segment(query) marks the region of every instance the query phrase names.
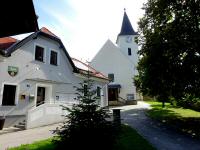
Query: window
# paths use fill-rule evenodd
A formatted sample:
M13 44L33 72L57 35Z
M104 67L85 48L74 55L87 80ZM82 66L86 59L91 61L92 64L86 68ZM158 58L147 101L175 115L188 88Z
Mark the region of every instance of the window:
M50 64L54 65L58 65L58 53L54 51L51 51L50 56Z
M36 44L35 51L35 60L39 61L44 62L44 48L37 45Z
M56 96L56 100L59 100L59 96L57 94Z
M83 89L84 87L84 91L82 92L84 92L84 96L87 96L88 91L88 87L85 83Z
M114 74L112 73L110 74L108 74L109 81L110 79L113 83L114 81Z
M3 94L2 103L3 106L11 106L15 105L15 101L16 91L16 87L17 89L16 85L12 85L4 84Z
M97 97L100 97L101 95L101 89L98 85L97 87Z
M131 48L128 48L128 54L130 57L131 53Z
M127 100L134 100L134 94L127 94Z

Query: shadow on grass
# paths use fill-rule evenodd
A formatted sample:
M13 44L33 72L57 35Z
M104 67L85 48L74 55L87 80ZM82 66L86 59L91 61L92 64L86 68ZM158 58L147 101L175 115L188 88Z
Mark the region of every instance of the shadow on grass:
M121 133L113 150L134 150L132 149L137 150L155 150L155 148L141 136L137 133L137 131L126 125L124 125L123 124Z
M184 133L192 137L200 139L200 127L199 129L200 123L200 117L183 117L179 114L167 108L171 108L175 109L175 107L171 106L164 108L160 107L162 106L158 104L155 104L150 106L154 107L152 109L147 111L147 116L148 116L153 119L160 122L169 127L174 129L179 132Z
M122 128L119 137L118 137L113 149L110 150L114 150L150 150L155 150L155 148L147 141L141 136L137 133L137 131L126 125L122 125ZM52 141L53 137L49 139L40 141L32 143L32 144L22 145L19 147L11 148L8 150L57 150L53 142ZM69 147L64 148L62 149L71 150ZM98 148L99 147L95 147L94 150L97 150ZM79 144L81 143L76 143Z
M162 119L175 118L180 118L181 116L173 111L168 109L164 109L160 108L162 109L157 108L153 108L153 109L147 111L148 116L149 116L154 119L160 119L158 120Z
M169 124L174 128L179 131L188 135L194 138L200 139L200 127L199 129L200 123L200 118L188 117L189 118L184 118L172 119L168 119L167 124Z

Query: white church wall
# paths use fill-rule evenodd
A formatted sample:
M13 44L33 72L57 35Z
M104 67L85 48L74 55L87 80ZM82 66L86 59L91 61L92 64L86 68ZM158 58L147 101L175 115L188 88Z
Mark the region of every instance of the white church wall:
M119 96L125 99L126 99L127 94L135 94L136 92L134 87L133 84L134 68L130 61L121 53L119 48L114 45L109 39L100 50L96 56L95 56L91 62L91 66L92 66L106 75L107 75L110 73L114 73L114 82L109 84L115 84L113 83L120 84L121 84L121 87Z
M125 35L123 36L118 37L117 43L118 47L120 47L121 52L136 66L138 62L138 53L137 55L138 49L138 45L136 44L134 38L135 40L136 35L132 35L128 36ZM128 48L131 48L131 55L128 55ZM127 42L127 37L131 37L131 41Z

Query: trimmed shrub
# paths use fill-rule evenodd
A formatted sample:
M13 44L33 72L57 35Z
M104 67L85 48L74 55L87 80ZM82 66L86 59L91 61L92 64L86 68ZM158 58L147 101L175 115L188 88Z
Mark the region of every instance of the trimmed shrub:
M200 98L195 97L190 95L186 95L183 99L178 100L174 100L176 103L176 105L181 107L194 110L199 111L200 111Z

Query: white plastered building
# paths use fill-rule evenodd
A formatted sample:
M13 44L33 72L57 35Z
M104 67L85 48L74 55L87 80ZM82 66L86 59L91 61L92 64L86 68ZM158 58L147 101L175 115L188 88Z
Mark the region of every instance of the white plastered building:
M22 120L26 120L25 128L31 128L63 121L63 117L61 115L65 114L60 106L62 104L69 106L77 102L73 99L76 98L74 86L78 86L80 82L86 79L83 69L74 64L79 60L72 60L64 46L60 38L55 35L46 28L42 28L42 29L32 34L20 41L14 39L9 37L0 39L0 115L6 115L6 122L5 127L10 126ZM102 74L97 72L93 69L92 79L94 80L94 87L99 89L100 105L103 107L108 105L107 90L108 78ZM88 65L83 63L86 67Z
M134 40L138 35L134 30L128 17L126 13L126 11L124 11L124 13L121 30L117 37L116 44L114 44L109 38L106 42L91 61L91 66L92 66L99 71L108 76L111 80L111 81L108 86L108 99L111 104L114 101L119 101L124 102L132 100L137 100L142 99L142 96L138 93L137 93L135 85L133 80L134 76L138 74L137 68L138 58L138 46Z

